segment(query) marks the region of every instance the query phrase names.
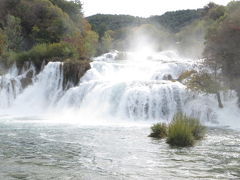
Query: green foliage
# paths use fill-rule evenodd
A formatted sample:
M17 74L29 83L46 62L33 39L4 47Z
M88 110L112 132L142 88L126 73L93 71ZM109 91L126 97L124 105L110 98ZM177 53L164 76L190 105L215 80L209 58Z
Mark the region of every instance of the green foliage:
M147 21L143 18L126 15L112 15L98 14L93 16L87 17L87 19L92 26L93 30L97 32L101 38L102 37L103 37L105 32L109 30L113 30L113 31L128 27L132 27L137 26L146 22Z
M173 146L182 147L189 146L193 146L196 139L197 140L203 138L204 134L204 129L205 129L201 124L199 120L191 117L189 117L181 113L177 113L174 117L172 121L169 126L168 131L167 143Z
M83 57L93 57L96 53L97 46L98 40L99 37L97 33L93 31L87 31L85 36L84 37L83 51L84 52L80 53Z
M52 44L39 44L35 46L30 50L25 52L16 53L11 59L21 64L25 61L31 61L39 65L44 60L48 61L56 59L59 61L62 61L68 58L73 58L77 56L76 50L69 45L70 44L62 43L54 43Z
M151 127L152 132L149 136L149 137L160 138L160 139L163 138L167 137L168 129L166 124L164 123L158 123L156 124Z
M215 94L221 90L223 89L218 81L216 79L215 80L211 74L202 72L203 73L196 73L192 74L191 78L188 80L187 85L188 88L194 91L197 91L206 93Z
M0 30L0 57L2 55L6 47L6 37L3 31Z
M231 79L240 77L240 73L239 71L240 65L239 61L240 53L239 48L240 50L240 38L239 34L240 28L240 22L239 18L240 14L240 1L230 3L227 7L226 14L222 17L210 28L206 37L206 46L204 54L209 64L215 64L222 69L223 74L227 77Z
M82 11L82 5L80 1L78 0L73 1L59 0L50 0L52 3L62 9L62 11L63 11L68 14L71 19L76 23L79 23L79 21L82 17L83 16Z
M152 24L160 26L164 28L173 32L178 32L182 29L181 28L187 25L192 23L193 21L202 17L202 13L203 11L204 10L201 9L197 10L182 10L180 11L168 12L160 16L152 16L149 18L143 18L126 15L117 15L99 14L92 16L88 17L87 19L92 26L94 31L95 31L101 36L99 37L103 37L105 32L109 30L111 30L115 31L124 28L139 26L143 24Z
M188 70L183 72L182 72L178 78L177 80L181 82L184 80L188 79L189 78L194 74L197 72L194 70Z
M71 35L77 31L83 32L83 17L81 11L81 3L78 1L54 0L11 0L11 6L9 5L10 1L2 0L0 3L1 11L4 11L6 13L0 13L1 20L3 21L3 26L5 26L4 21L6 21L8 15L12 15L17 18L21 19L21 25L24 43L24 48L29 49L36 44L41 43L51 43L58 42L62 40Z
M225 8L224 6L220 6L216 5L208 11L207 17L214 20L218 20L220 17L224 16L225 12Z
M23 61L32 60L40 64L43 60L55 58L62 60L65 58L69 58L74 57L80 59L87 59L95 55L98 42L98 36L95 32L91 31L91 25L83 18L82 9L82 3L78 0L73 1L61 0L0 0L0 29L4 29L4 32L0 31L0 52L1 60L5 60L9 62L16 60L19 62Z
M150 21L154 23L158 23L159 25L163 26L171 31L175 33L180 31L183 27L192 23L193 21L202 17L202 9L198 9L200 10L183 10L170 12L166 12L166 13L160 16L153 16L149 18Z
M113 41L112 36L114 32L111 30L105 32L103 38L102 36L100 46L98 50L100 54L106 53L107 52L111 50Z
M233 89L237 92L238 96L239 104L240 106L240 89L239 85L240 77L240 58L239 60L240 54L240 38L239 34L240 30L240 19L239 21L240 13L240 1L234 1L229 3L225 9L225 14L220 17L217 20L209 29L206 38L204 55L207 63L211 68L213 65L216 70L220 69L222 73L226 80L225 82Z
M195 140L199 140L203 138L205 134L205 128L200 122L198 119L190 117L188 117L189 125L190 126L192 130L192 134L195 139ZM186 119L186 116L185 117Z
M22 35L22 31L21 24L20 26L21 20L19 18L9 15L8 14L6 21L6 25L4 29L4 32L6 36L6 41L7 47L9 50L13 50L16 51L20 50L22 41L23 40Z
M211 74L204 72L200 72L198 73L193 73L188 79L186 84L188 88L194 91L198 92L202 92L208 94L216 94L219 108L223 108L223 104L221 100L220 91L226 90L226 87L223 86L217 78L217 74L216 71L214 76Z
M154 50L161 50L165 49L174 48L178 50L180 54L189 57L200 58L204 47L204 38L208 23L208 21L202 20L200 19L204 16L203 9L196 10L185 10L172 12L168 12L163 15L159 16L153 16L149 18L142 18L130 16L114 15L106 15L98 14L87 18L92 26L94 31L98 33L102 42L106 39L105 33L111 30L111 48L122 50L130 49L136 46L136 42L145 41L141 43L148 43L156 49ZM106 52L105 48L99 48L99 52ZM104 45L109 44L109 41ZM138 40L140 36L142 39ZM102 43L101 46L104 47Z
M25 10L26 10L26 13L20 13L20 17L21 17L24 24L27 24L23 27L25 28L25 32L29 32L30 34L29 38L34 42L32 43L49 43L58 42L63 39L63 37L72 33L75 31L75 28L72 21L70 20L69 16L56 6L55 6L50 2L46 0L34 0L34 1L30 3L29 1L23 1L22 6L19 7L20 11ZM29 19L28 17L32 17ZM27 18L26 15L28 15L28 16Z

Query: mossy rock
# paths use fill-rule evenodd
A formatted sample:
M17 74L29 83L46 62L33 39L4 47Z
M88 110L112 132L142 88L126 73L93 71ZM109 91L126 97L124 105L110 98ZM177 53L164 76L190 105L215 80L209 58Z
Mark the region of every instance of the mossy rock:
M80 60L82 61L76 60L68 60L64 62L63 67L63 77L64 75L63 84L63 88L65 89L69 88L69 85L72 84L74 86L78 85L79 82L81 77L91 68L89 60Z

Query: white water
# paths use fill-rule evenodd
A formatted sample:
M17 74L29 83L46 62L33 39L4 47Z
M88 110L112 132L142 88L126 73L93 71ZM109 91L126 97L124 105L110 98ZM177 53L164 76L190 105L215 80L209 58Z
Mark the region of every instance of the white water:
M169 121L176 112L181 111L193 116L198 117L204 122L208 124L217 123L222 126L227 125L236 128L240 128L240 123L237 118L240 114L236 104L236 97L233 92L222 93L225 109L218 109L217 102L215 95L200 95L189 92L183 84L164 79L170 74L175 80L183 72L189 69L196 69L200 61L188 60L180 58L172 51L167 51L159 53L144 51L128 53L128 58L125 60L117 60L117 51L112 52L96 58L91 64L91 68L80 81L79 86L71 88L66 91L63 90L63 79L62 64L58 62L51 62L46 65L41 73L33 77L33 84L24 89L22 86L21 81L33 67L23 70L19 75L15 66L5 75L0 77L1 86L0 87L0 105L1 109L0 114L4 117L25 117L34 117L46 119L50 122L71 122L84 124L109 123L122 120L129 122L138 121L150 122L155 121Z

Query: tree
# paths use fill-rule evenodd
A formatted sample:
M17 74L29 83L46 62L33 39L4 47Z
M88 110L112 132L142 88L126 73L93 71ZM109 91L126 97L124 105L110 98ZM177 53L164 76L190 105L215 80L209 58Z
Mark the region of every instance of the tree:
M105 53L109 51L112 47L112 41L113 41L112 37L113 31L111 30L109 30L105 32L103 37L101 38L101 42L100 46L101 45L100 49L100 53Z
M23 40L22 35L21 21L19 18L9 15L7 16L7 20L6 27L4 29L4 33L6 34L7 48L10 50L16 51L20 50L22 41Z
M218 102L218 104L219 108L223 108L223 103L222 105L221 97L219 91L223 89L221 86L221 85L211 74L203 72L199 72L201 73L194 73L188 81L187 83L187 87L192 90L195 91L203 92L209 94L216 94Z
M239 21L240 13L240 1L235 1L227 5L225 14L219 18L215 24L209 29L206 38L206 47L204 52L204 56L205 56L209 64L213 64L220 69L230 87L236 91L238 95L239 99L239 106L240 104L240 88L239 84L240 80L240 50L240 19Z
M83 18L82 7L82 5L80 1L78 0L73 1L59 0L50 0L52 3L62 9L62 11L68 14L69 16L74 22L78 24L81 18Z
M6 47L6 37L3 31L1 29L0 32L0 57L2 55Z
M93 31L87 31L85 36L84 37L83 52L79 54L82 54L84 58L85 57L93 57L96 53L97 46L98 42L98 38L99 38L97 33Z

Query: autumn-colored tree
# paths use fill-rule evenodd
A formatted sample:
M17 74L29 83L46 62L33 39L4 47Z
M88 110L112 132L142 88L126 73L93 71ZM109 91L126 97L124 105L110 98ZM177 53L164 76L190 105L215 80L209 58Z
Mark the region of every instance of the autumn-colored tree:
M223 104L222 103L220 94L220 90L223 90L223 88L218 80L212 75L208 73L204 72L196 73L198 72L194 73L193 73L190 78L187 82L187 87L192 90L194 91L201 92L208 94L216 94L217 100L218 100L218 104L219 108L223 108Z
M235 1L228 4L225 14L219 18L217 22L210 28L206 37L206 47L204 53L208 64L213 65L221 70L222 74L226 77L226 83L228 83L232 89L236 90L238 94L239 100L240 105L240 88L239 84L240 80L240 50L239 52L240 46L240 19L239 21L240 13L240 1Z

